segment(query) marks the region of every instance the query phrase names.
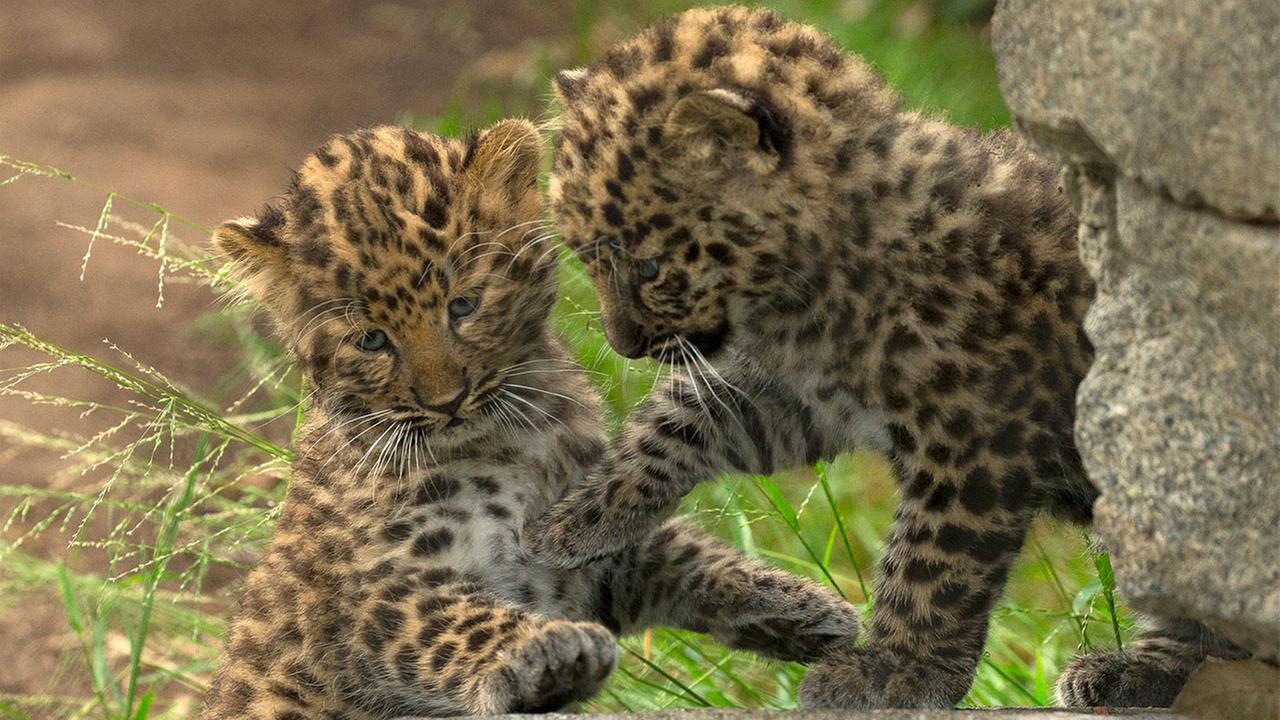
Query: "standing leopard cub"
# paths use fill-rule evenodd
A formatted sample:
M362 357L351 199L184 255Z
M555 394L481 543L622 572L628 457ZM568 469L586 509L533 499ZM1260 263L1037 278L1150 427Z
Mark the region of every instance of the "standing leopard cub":
M1093 354L1080 326L1094 289L1077 256L1075 224L1050 168L1007 131L985 136L902 110L899 101L862 61L843 53L828 36L764 12L731 7L690 11L649 28L587 68L559 74L555 86L563 111L550 188L552 209L565 240L587 265L600 297L606 334L619 353L684 363L635 415L600 478L550 510L530 535L536 553L567 567L643 538L694 484L726 472L769 473L868 445L887 451L899 464L901 500L880 569L866 644L840 653L808 675L801 693L811 706L951 706L966 695L982 652L990 614L1037 511L1087 524L1095 496L1073 444L1074 394ZM1204 656L1239 652L1190 621L1157 623L1125 652L1081 656L1060 677L1059 697L1072 705L1167 705Z
M593 389L547 327L556 289L556 254L539 243L546 237L536 179L542 145L531 123L506 120L465 143L391 127L336 136L305 161L279 207L219 227L214 242L269 311L313 394L296 450L291 484L274 534L232 620L222 661L200 715L207 720L363 719L548 710L593 695L615 665L614 634L664 624L712 634L727 644L790 660L812 660L856 635L857 617L852 608L811 582L755 563L678 522L668 523L631 548L574 571L534 566L521 549L522 525L568 492L602 453L606 442Z

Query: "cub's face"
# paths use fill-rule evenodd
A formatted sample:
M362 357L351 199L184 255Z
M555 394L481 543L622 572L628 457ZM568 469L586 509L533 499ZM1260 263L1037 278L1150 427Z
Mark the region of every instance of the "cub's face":
M620 354L633 358L649 356L669 361L680 359L691 347L709 356L717 352L729 336L728 304L753 260L739 249L755 230L741 213L726 213L709 193L698 193L659 176L647 165L634 171L637 181L624 192L615 179L604 180L607 191L599 198L587 192L580 200L561 197L556 215L560 232L580 260L586 264L602 308L602 321L609 341ZM567 203L576 203L587 210L578 213L566 209Z
M690 92L665 101L665 116L648 123L648 131L618 132L617 125L644 125L615 118L606 120L562 89L566 109L550 186L551 207L563 238L588 268L601 303L603 324L609 341L618 352L629 357L648 356L670 362L686 362L692 354L712 358L745 326L750 299L768 294L787 272L777 246L784 234L784 193L765 192L767 176L782 179L777 171L790 147L790 136L780 117L745 92L720 89Z
M589 67L558 73L553 84L561 114L550 188L550 206L564 239L588 265L600 297L607 336L620 354L681 359L673 348L692 347L709 356L730 344L741 348L750 345L764 313L785 316L814 298L811 288L829 275L815 269L823 232L852 211L834 198L833 177L856 183L876 166L861 149L876 127L895 118L899 106L868 66L845 55L831 38L810 27L783 21L769 11L732 6L693 9L660 21L616 46Z
M554 296L554 255L543 245L545 225L536 185L541 143L534 128L525 121L506 121L465 143L387 127L335 137L305 161L279 207L220 226L214 243L243 276L246 289L265 303L300 366L304 368L322 403L335 412L385 418L388 425L435 430L460 424L484 407L521 361L540 348Z

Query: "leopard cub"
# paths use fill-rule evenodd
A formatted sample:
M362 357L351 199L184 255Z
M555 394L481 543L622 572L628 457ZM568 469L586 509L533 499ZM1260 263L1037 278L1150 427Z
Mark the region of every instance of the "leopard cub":
M834 656L807 676L800 697L811 707L951 707L967 694L982 656L990 618L1035 515L1041 512L1088 524L1098 492L1086 477L1073 437L1076 390L1094 356L1082 323L1095 289L1079 258L1074 219L1054 169L1007 130L983 135L910 111L862 59L845 53L830 36L762 10L719 6L692 10L657 22L587 66L556 75L561 125L549 187L550 205L566 244L583 260L600 296L604 330L614 348L628 357L649 356L677 367L634 414L613 450L631 459L551 509L529 533L533 553L567 568L643 538L694 485L727 473L770 473L863 447L881 450L897 464L901 499L881 558L866 642ZM1057 684L1066 705L1167 705L1205 657L1239 657L1242 651L1188 618L1161 618L1122 651L1084 654L1064 670Z
M549 247L536 180L542 143L531 123L512 119L463 142L387 127L336 136L307 158L279 206L220 226L214 243L266 308L314 393L293 462L293 479L270 546L252 574L229 631L223 661L205 700L202 719L364 718L551 710L595 694L616 663L614 634L664 624L712 634L729 645L789 660L814 660L857 634L854 610L815 584L756 563L677 521L663 525L634 547L573 570L536 566L522 550L522 527L580 483L607 443L591 385L548 328L556 290L556 257Z

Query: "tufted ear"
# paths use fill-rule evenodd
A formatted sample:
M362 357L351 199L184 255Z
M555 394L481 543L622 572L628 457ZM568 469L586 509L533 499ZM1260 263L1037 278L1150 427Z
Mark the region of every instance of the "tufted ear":
M537 129L530 121L522 119L508 119L500 122L481 133L473 143L467 162L467 172L473 180L488 189L507 191L513 200L523 199L529 192L535 190L542 157L542 141Z
M263 299L261 291L285 274L287 250L281 234L284 222L283 214L277 209L269 208L259 217L242 217L222 223L214 232L213 243L219 253L234 266L236 274L245 280L249 292Z
M578 99L586 85L589 71L587 67L581 67L557 72L553 78L552 85L555 96L561 106L564 107Z
M761 176L777 169L786 161L791 145L791 132L780 116L752 93L731 88L718 88L711 90L694 92L679 99L669 112L664 125L663 144L669 157L685 159L696 167L734 169L745 165Z

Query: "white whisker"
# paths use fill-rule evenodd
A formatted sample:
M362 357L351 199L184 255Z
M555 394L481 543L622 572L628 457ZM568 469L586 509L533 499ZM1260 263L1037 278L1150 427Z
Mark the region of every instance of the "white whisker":
M505 383L509 387L527 390L561 398L567 401L585 409L587 407L580 401L564 394L540 388L512 383Z

